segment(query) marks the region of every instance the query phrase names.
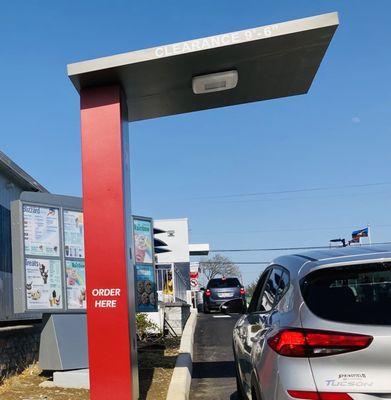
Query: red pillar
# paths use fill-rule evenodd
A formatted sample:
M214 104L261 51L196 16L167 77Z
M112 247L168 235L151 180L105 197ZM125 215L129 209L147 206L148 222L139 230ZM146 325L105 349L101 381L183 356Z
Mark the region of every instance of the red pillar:
M128 126L126 115L126 104L121 97L121 89L117 86L84 89L81 93L81 123L82 145L83 195L87 297L87 313L91 400L136 400L138 396L138 381L136 351L134 289L133 277L130 207L129 149Z

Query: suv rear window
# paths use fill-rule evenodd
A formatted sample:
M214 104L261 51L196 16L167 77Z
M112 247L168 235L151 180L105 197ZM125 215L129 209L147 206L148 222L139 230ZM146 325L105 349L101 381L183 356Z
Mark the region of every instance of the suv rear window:
M221 279L214 279L210 280L207 287L210 288L226 288L237 287L241 287L241 285L238 279L236 278L228 278L224 279L220 278Z
M362 324L391 325L391 263L372 263L322 269L311 273L301 280L301 289L304 300L311 311L318 316L325 319L340 322Z

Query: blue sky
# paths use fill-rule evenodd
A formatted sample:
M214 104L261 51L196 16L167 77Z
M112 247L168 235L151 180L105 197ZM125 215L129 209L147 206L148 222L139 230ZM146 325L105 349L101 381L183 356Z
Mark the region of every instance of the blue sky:
M133 123L131 129L133 212L160 218L189 217L192 242L209 242L214 249L294 246L307 245L327 245L330 237L348 237L352 229L371 223L374 241L391 241L391 220L389 213L391 191L390 160L391 53L389 49L391 4L388 0L370 2L294 0L274 1L249 0L242 2L200 0L196 2L91 0L75 1L13 0L0 5L0 29L1 123L0 148L53 193L76 195L81 194L79 99L66 74L66 64L77 61L304 17L339 10L341 23L308 95ZM280 253L235 253L230 255L235 261L267 261ZM242 270L246 282L255 278L263 267L243 265ZM287 193L232 197L228 195L271 192ZM329 188L325 190L293 192L312 188Z

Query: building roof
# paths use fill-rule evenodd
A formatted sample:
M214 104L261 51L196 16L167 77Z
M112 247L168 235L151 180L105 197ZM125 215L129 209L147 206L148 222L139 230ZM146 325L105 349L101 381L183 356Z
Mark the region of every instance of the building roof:
M78 92L88 88L106 85L120 85L126 95L129 122L177 114L307 93L315 76L339 22L337 12L259 27L142 50L74 63L68 65L68 75ZM194 77L227 71L236 71L238 77L237 86L229 90L199 94L195 94L192 89L192 81Z
M0 150L0 173L1 173L7 176L13 181L21 186L25 190L44 192L48 192L48 190L39 183L21 168L2 152Z

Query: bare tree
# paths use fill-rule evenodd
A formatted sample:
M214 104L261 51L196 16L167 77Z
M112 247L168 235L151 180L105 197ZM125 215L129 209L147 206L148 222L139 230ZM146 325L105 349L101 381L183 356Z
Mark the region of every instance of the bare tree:
M217 254L210 258L205 259L200 262L204 274L208 280L212 279L218 276L235 276L240 277L240 271L238 266L233 263L230 259L220 254Z

